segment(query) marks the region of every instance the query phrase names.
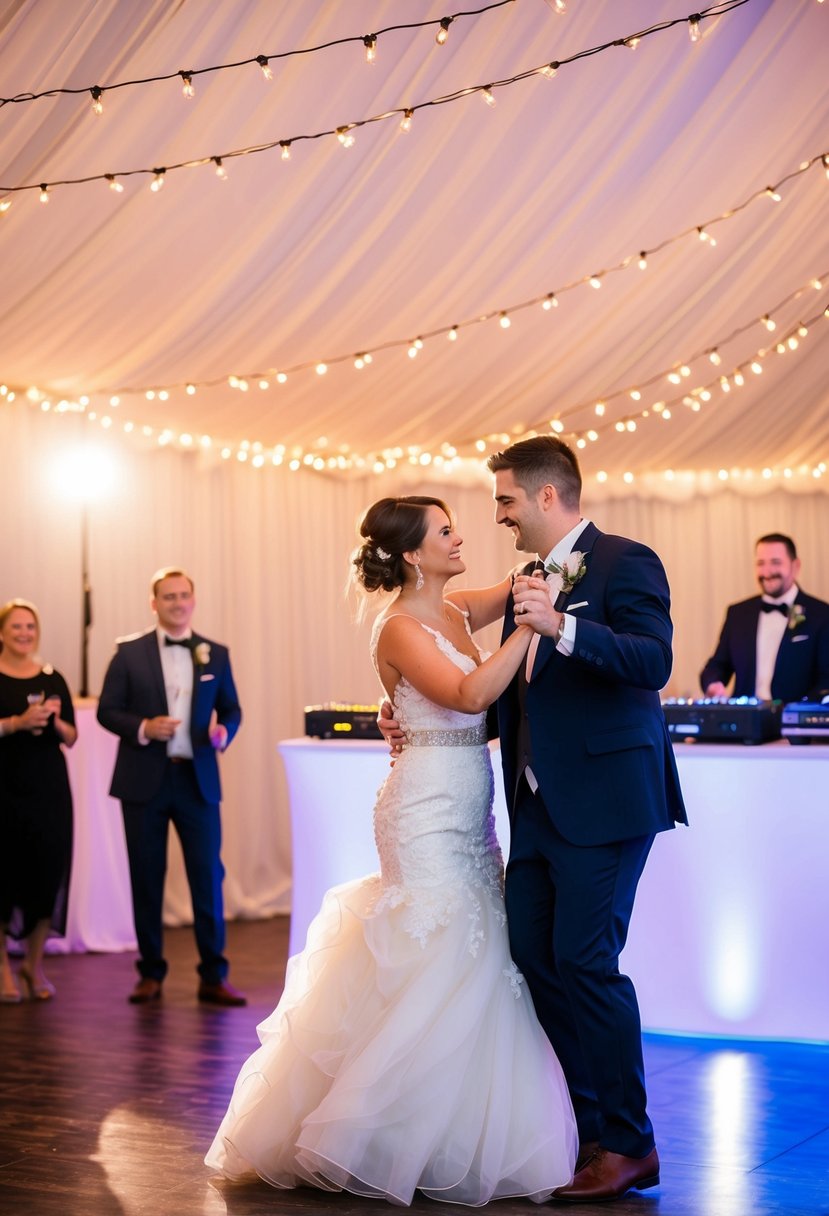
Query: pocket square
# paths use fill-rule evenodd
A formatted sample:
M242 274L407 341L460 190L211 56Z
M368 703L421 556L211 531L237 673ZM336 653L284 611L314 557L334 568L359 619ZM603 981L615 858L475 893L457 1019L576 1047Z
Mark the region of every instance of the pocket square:
M203 674L199 677L200 681L211 681L215 679L215 675L207 673L209 674Z
M580 601L574 604L570 604L566 606L565 611L569 612L581 607L589 606L589 601Z
M791 643L793 644L809 640L809 635L805 634L801 634L791 638Z

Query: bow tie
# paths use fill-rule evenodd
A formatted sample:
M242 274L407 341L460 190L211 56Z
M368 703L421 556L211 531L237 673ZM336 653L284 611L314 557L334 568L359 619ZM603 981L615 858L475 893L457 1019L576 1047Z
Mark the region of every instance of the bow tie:
M182 646L188 649L191 649L191 638L181 639L175 639L165 635L164 640L165 646Z
M765 602L761 602L760 608L762 612L767 613L774 612L776 611L788 616L790 610L788 604L781 603L777 604Z

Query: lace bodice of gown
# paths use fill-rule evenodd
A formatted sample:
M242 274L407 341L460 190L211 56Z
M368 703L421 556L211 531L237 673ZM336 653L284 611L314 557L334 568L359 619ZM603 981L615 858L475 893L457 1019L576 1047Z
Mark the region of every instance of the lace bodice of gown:
M381 865L381 892L377 907L405 905L404 929L423 945L435 929L461 916L469 927L467 947L474 955L484 937L481 925L481 899L493 900L496 917L503 922L501 887L503 865L492 816L493 775L486 739L485 713L468 714L437 705L401 677L393 696L394 715L406 734L407 743L378 794L374 810L374 832ZM466 673L475 669L475 659L459 651L445 636L422 623L443 655ZM377 643L387 616L374 624L371 651L376 668Z
M481 725L485 721L486 713L470 714L440 706L416 690L405 678L401 677L395 689L392 704L396 719L406 734L424 731L465 731ZM466 674L475 669L475 660L457 649L443 634L420 622L422 628L434 638L437 648ZM377 648L382 628L392 616L405 614L390 614L375 620L371 638L371 658L379 679ZM465 613L461 613L465 619L467 632L471 635ZM478 648L482 660L489 656Z

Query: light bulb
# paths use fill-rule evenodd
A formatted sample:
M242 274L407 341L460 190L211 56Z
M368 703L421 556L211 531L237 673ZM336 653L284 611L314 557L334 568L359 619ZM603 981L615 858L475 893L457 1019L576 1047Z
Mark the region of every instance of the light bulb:
M337 137L341 144L345 148L350 148L354 143L354 137L349 126L341 126L336 129Z
M121 193L125 190L123 184L118 181L113 174L105 174L105 179L108 183L111 190L116 193Z
M491 86L487 85L482 90L482 95L485 102L488 106L493 107L496 105L496 100L491 91Z
M50 200L47 184L44 183L40 185L40 192L39 199L42 204L48 204Z
M221 157L214 157L213 160L216 166L216 176L223 180L227 180L227 173L222 163Z
M366 53L366 62L372 64L376 61L377 41L376 33L364 36L363 41Z
M90 93L92 97L92 109L94 114L101 115L104 109L102 99L103 89L97 85L90 88Z
M445 17L440 20L438 32L437 30L435 42L439 45L442 45L446 43L450 26L453 20L453 17Z
M400 124L400 130L407 133L411 128L413 115L413 111L410 107L404 110L404 114Z
M264 79L268 81L273 80L273 73L269 66L268 58L264 55L259 54L256 58L256 61L260 66Z
M549 293L542 302L542 308L545 310L550 310L555 307L558 307L558 301L554 293Z
M280 141L281 159L284 161L290 160L291 156L291 145L290 141Z
M195 92L192 82L192 74L189 72L179 72L183 82L182 93L185 98L190 99L194 98Z
M499 321L500 326L504 329L508 329L511 325L511 320L506 312L502 311L500 314Z
M699 41L701 35L700 26L700 22L701 18L700 14L696 13L689 16L688 20L689 32L689 36L692 43Z
M552 79L558 72L560 65L558 61L553 61L539 68L539 73L549 79Z
M154 179L151 184L150 188L155 192L159 191L164 187L166 169L161 168L153 170L154 175Z

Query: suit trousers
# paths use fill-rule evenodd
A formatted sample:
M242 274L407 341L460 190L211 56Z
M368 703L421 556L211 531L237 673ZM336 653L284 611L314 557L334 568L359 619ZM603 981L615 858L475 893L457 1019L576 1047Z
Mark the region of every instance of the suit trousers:
M174 762L168 759L160 789L154 797L144 802L122 802L131 881L134 918L140 956L137 966L140 975L162 981L167 973L167 963L163 956L162 908L166 870L169 823L173 823L180 840L193 907L195 936L200 957L198 971L205 984L220 983L228 973L228 962L224 956L225 932L222 892L224 869L220 859L221 829L219 805L206 802L200 793L191 761Z
M599 1141L605 1149L631 1157L643 1157L654 1147L653 1128L647 1115L640 1019L636 995L630 979L619 972L618 959L626 939L637 884L653 841L653 835L593 846L574 846L557 831L539 792L534 795L522 775L516 792L505 893L511 953L527 982L540 1021L563 1067L573 1103L581 1142Z

